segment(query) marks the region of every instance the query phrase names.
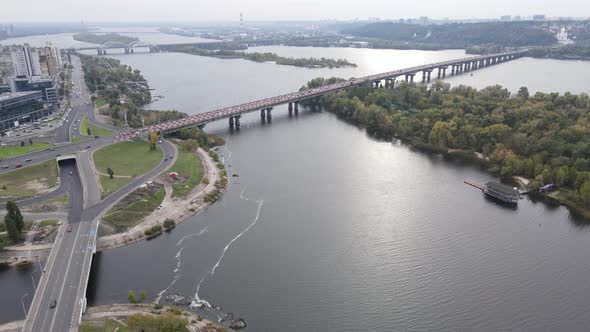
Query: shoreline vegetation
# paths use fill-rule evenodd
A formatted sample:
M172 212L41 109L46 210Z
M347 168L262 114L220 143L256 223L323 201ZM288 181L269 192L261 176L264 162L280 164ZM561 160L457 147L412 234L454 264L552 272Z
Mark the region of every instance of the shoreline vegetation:
M357 65L344 59L314 58L293 58L280 56L274 53L258 53L260 52L249 53L227 48L223 48L214 50L201 48L194 46L181 46L173 48L175 52L185 53L193 55L212 57L223 59L243 59L256 62L273 62L279 65L284 65L311 68L334 68L357 67Z
M101 114L111 119L113 125L121 127L127 124L132 128L137 128L162 122L184 118L188 114L172 110L145 110L141 107L151 102L152 98L148 83L138 70L126 65L121 64L119 60L106 57L80 55L87 88L93 93L92 99Z
M358 87L308 100L303 105L313 108L322 108L353 124L366 129L368 134L386 140L400 139L416 149L440 153L469 156L480 161L485 170L505 178L521 176L532 180L529 187L533 196L544 196L535 189L547 184L555 184L561 188L560 192L549 196L567 206L576 213L590 220L590 97L586 94L537 93L531 96L524 86L515 95L498 85L479 90L461 85L454 87L439 81L428 87L404 82L392 89L376 89L368 87ZM337 77L328 79L316 78L300 89L312 88L340 81Z
M101 45L109 42L116 43L125 44L129 44L140 40L135 37L124 36L116 33L111 33L101 34L82 32L84 33L78 33L73 35L72 38L77 41L85 42L90 43Z

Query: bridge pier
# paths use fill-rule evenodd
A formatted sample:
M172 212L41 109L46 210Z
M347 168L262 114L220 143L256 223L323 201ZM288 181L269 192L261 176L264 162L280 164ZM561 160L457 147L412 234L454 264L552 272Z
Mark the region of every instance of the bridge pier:
M238 115L234 117L234 120L236 129L239 129L240 127L240 119L241 115Z
M260 112L261 121L264 123L266 118L266 114L264 109L261 109Z
M297 117L298 114L298 102L295 102L294 105L294 112Z
M229 125L230 129L233 129L234 127L234 117L230 117L229 120Z

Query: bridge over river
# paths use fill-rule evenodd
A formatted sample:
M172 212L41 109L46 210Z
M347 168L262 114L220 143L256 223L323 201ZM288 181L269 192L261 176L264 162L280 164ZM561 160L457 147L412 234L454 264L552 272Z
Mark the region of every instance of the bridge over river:
M53 247L46 267L46 271L38 287L24 324L23 331L66 331L77 326L86 307L86 293L93 256L96 250L96 240L98 224L102 214L120 199L129 193L142 183L159 174L167 167L163 160L158 167L139 177L121 190L108 196L98 204L82 209L82 191L86 185L78 180L78 166L71 169L76 174L72 178L77 203L72 205L68 217L68 225L72 225L72 233L61 232ZM188 127L203 126L207 123L229 118L230 126L239 127L239 119L242 114L255 111L261 111L261 117L270 116L271 107L289 103L289 112L297 112L299 101L358 86L370 84L379 87L384 80L386 85L391 85L397 78L402 77L407 81L413 81L416 73L422 73L422 83L430 82L432 72L437 70L437 78L441 79L446 76L446 71L451 67L451 74L458 74L514 59L525 54L527 50L471 57L429 64L367 76L320 87L259 100L190 116L179 120L170 121L118 134L114 138L115 142L127 139L153 131L167 133ZM174 154L172 145L165 141L162 145L166 155ZM58 301L56 308L49 308L53 299Z
M396 79L400 77L410 82L414 82L414 75L422 73L421 83L430 83L432 72L436 70L437 79L442 79L446 77L449 67L451 76L511 60L523 56L528 50L524 50L488 55L483 55L428 64L362 77L307 90L281 95L193 115L187 117L121 133L114 137L115 142L156 131L164 134L177 131L183 128L194 127L201 127L210 122L228 118L230 127L239 127L241 114L257 111L260 111L263 119L271 116L271 109L276 106L289 103L289 113L298 112L298 103L303 100L320 96L327 93L335 92L357 86L370 84L377 87L384 81L386 86L393 85Z

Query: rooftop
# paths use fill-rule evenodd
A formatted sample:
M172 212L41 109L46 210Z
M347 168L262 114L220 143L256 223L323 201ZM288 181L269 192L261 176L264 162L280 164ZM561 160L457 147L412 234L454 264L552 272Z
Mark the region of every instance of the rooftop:
M488 189L498 192L507 196L518 196L519 194L518 190L515 189L509 186L497 182L491 181L490 181L485 184Z
M39 91L27 91L25 92L17 92L11 93L13 92L8 93L4 93L0 94L0 102L2 101L11 100L9 99L25 96L30 95L39 94Z

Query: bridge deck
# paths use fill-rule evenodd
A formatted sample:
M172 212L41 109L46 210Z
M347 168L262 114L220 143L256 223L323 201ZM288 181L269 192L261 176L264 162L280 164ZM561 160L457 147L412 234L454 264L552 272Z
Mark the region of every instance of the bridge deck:
M520 51L508 52L490 55L484 55L458 59L423 65L367 76L320 87L286 94L245 103L207 112L196 114L182 119L170 121L118 134L114 138L114 142L127 139L140 135L144 132L161 131L167 132L177 130L186 127L202 125L211 122L231 117L238 116L244 113L270 108L278 105L295 102L319 96L328 93L343 90L348 88L386 79L401 76L408 74L414 74L418 72L431 71L438 68L446 68L450 66L508 56L520 56L528 50L522 50Z

